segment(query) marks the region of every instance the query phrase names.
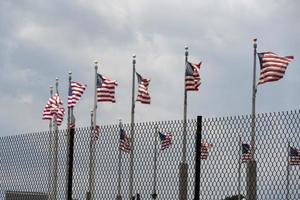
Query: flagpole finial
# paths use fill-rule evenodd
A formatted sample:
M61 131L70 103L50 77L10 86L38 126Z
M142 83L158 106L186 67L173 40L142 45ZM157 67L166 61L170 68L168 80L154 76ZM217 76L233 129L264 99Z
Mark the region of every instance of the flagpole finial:
M187 58L188 54L188 46L186 44L185 49L185 55Z
M133 57L133 64L136 64L136 55L134 53L132 57Z
M59 79L60 78L56 77L56 85L55 83L56 89L56 93L58 93L58 86L59 82L58 84Z
M54 95L53 94L53 86L51 85L49 86L50 92L50 96Z
M257 46L257 38L254 38L253 41L253 45L255 49Z
M98 68L99 61L97 60L94 61L95 67L96 71Z
M69 73L69 81L71 81L72 72L70 70Z

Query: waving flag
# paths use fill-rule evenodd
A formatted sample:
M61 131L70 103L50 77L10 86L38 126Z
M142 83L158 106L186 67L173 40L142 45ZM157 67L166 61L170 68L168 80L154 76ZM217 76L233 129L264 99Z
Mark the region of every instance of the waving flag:
M198 91L199 89L200 83L201 85L199 71L200 70L201 62L197 64L194 64L187 61L186 64L185 81L185 87L186 91Z
M262 53L258 53L258 55L260 62L261 69L260 76L258 84L262 84L264 83L276 81L282 78L283 78L284 75L288 65L295 58L292 56L287 56L283 57L271 52L264 52Z
M50 120L53 119L54 116L56 116L56 121L58 126L60 126L62 123L64 115L65 110L63 107L63 103L58 94L59 93L55 93L52 97L50 97L44 109L42 119L46 120Z
M252 159L251 152L251 146L248 144L243 143L242 146L242 162L246 162L251 160Z
M202 142L204 143L201 143L201 152L200 150L201 154L200 158L204 160L206 160L208 157L210 147L211 149L213 145L206 142Z
M131 149L130 140L127 136L124 130L124 129L121 128L120 131L119 149L122 151L127 152L125 153L129 153Z
M68 108L71 108L75 106L78 101L79 101L85 90L87 86L88 85L84 85L77 82L71 82L70 86L69 86L68 103Z
M97 74L97 101L100 102L110 102L114 103L116 102L115 97L115 89L118 84L117 81L111 79L107 77L103 76L99 74Z
M289 164L292 165L300 165L300 147L299 149L292 147L290 147L290 149L289 156L290 156L289 160Z
M99 139L100 135L100 126L98 125L97 124L94 131L92 127L93 133L93 140L95 141Z
M170 133L164 134L160 132L159 131L159 135L161 142L161 150L164 150L170 147L172 143L172 134Z
M138 78L138 82L139 86L138 87L138 93L136 101L138 101L144 104L150 104L151 99L149 94L148 92L148 88L150 81L150 79L143 78L140 74L136 73Z

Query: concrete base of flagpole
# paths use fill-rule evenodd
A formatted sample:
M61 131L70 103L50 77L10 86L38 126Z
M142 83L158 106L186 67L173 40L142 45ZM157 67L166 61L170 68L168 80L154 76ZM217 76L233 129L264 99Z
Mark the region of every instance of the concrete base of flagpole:
M248 162L247 167L247 200L256 200L257 198L256 194L257 192L257 179L256 181L257 173L257 164L255 160L252 160Z
M151 195L152 199L156 199L158 195L157 194L156 192Z
M189 164L181 162L183 163L180 163L179 176L179 200L187 200L187 194L188 178L188 165Z
M116 200L122 200L122 196L121 195L117 195Z
M91 200L91 195L89 191L86 193L86 200Z

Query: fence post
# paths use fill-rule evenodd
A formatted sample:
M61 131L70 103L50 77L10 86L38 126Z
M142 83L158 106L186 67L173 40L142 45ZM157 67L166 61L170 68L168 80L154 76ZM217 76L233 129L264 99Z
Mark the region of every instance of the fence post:
M202 116L197 116L197 127L195 141L195 175L194 192L195 192L194 196L194 200L199 200L200 198L200 177L201 167L200 169L201 163L201 148L202 130Z
M73 171L73 164L74 146L74 136L75 128L70 128L68 132L69 132L69 137L68 158L68 170L67 189L67 200L72 200L72 189Z
M257 168L257 164L255 160L253 159L254 160L250 160L247 165L247 200L256 200L256 182Z

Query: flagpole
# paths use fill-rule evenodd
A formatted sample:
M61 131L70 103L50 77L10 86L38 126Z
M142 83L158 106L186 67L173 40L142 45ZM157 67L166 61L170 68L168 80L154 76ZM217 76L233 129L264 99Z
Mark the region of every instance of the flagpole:
M119 151L118 160L119 160L118 167L118 193L116 199L117 200L122 200L121 191L121 174L122 170L121 172L122 168L122 155L120 146L121 140L120 142L120 137L122 126L122 122L120 118L119 123L119 145L118 149L119 147Z
M96 124L96 120L97 102L97 75L98 65L98 61L96 61L94 62L95 66L95 81L94 86L95 84L94 93L94 98L93 117L91 134L90 139L90 156L89 165L89 191L87 196L88 198L88 200L94 200L94 194L95 180L94 176L95 170L94 171L95 164L94 157L95 157L94 153L95 149L95 140Z
M57 116L58 115L54 115L54 121L53 119L54 127L54 164L53 185L54 192L53 193L53 198L56 199L57 197L57 188L58 164L58 142L59 138L58 133ZM56 92L58 95L58 83L59 79L57 77L56 79Z
M158 195L157 195L156 191L157 181L157 158L158 150L157 148L158 144L157 139L158 133L158 129L157 125L155 125L154 140L154 167L153 171L154 169L153 180L153 190L152 199L156 199Z
M241 173L242 157L242 140L240 132L239 135L239 152L238 167L238 200L241 200Z
M133 188L134 174L134 123L135 105L135 75L136 71L135 69L136 59L136 55L133 55L133 59L132 62L133 66L132 77L132 97L131 116L131 131L130 129L131 135L131 143L130 160L130 169L129 186L129 199L134 199Z
M253 78L252 95L252 107L251 124L251 144L252 148L251 149L252 159L254 159L255 147L255 142L256 126L256 122L255 118L256 112L256 95L257 91L256 82L256 63L257 45L257 39L254 39L253 42L254 42L253 46L254 48L253 73Z
M183 124L183 141L182 158L182 162L185 163L186 163L186 142L187 144L186 137L186 127L187 123L186 125L187 117L187 91L184 85L184 107ZM188 48L189 47L185 46L185 64L188 60Z
M52 169L52 161L51 163L52 157L52 141L53 143L52 138L53 140L52 131L52 120L53 119L49 120L49 147L48 152L49 150L48 159L49 164L48 183L48 194L49 198L51 197L52 193L51 189L51 185L52 173L51 175ZM53 95L53 86L50 85L50 99Z
M288 151L287 162L287 178L286 176L287 184L287 189L286 200L290 199L289 198L289 186L290 182L289 178L290 174L290 165L289 161L290 153L290 143L288 140L288 144L287 146L288 150L287 153Z
M184 84L184 104L183 123L183 131L182 138L183 136L182 143L183 141L182 154L182 163L181 161L180 166L179 179L180 177L179 186L179 199L182 200L186 200L187 198L187 183L188 169L188 165L186 162L186 146L187 140L186 142L186 137L187 131L186 133L187 119L187 91ZM185 46L185 64L188 60L188 46ZM184 81L185 83L185 75L184 77Z
M70 142L70 113L71 111L69 106L68 105L67 124L67 155L66 153L67 157L66 166L67 166L66 173L66 183L65 187L66 197L68 200L68 183L69 185L68 181L69 173L68 169L69 159L70 159L69 156L70 150L69 152L70 148L69 150ZM68 86L68 90L71 90L70 89L71 85L72 73L73 72L69 71L68 84L69 82ZM68 93L71 92L69 91L68 91ZM67 95L69 96L69 94Z
M256 123L256 110L255 112L256 104L256 95L257 91L256 82L256 65L257 45L257 41L256 37L253 41L253 46L254 50L253 57L253 76L252 97L252 105L251 126L251 159L248 163L247 174L247 196L248 196L247 200L256 200L256 169L257 171L256 162L254 158L254 157L256 146L255 147Z

